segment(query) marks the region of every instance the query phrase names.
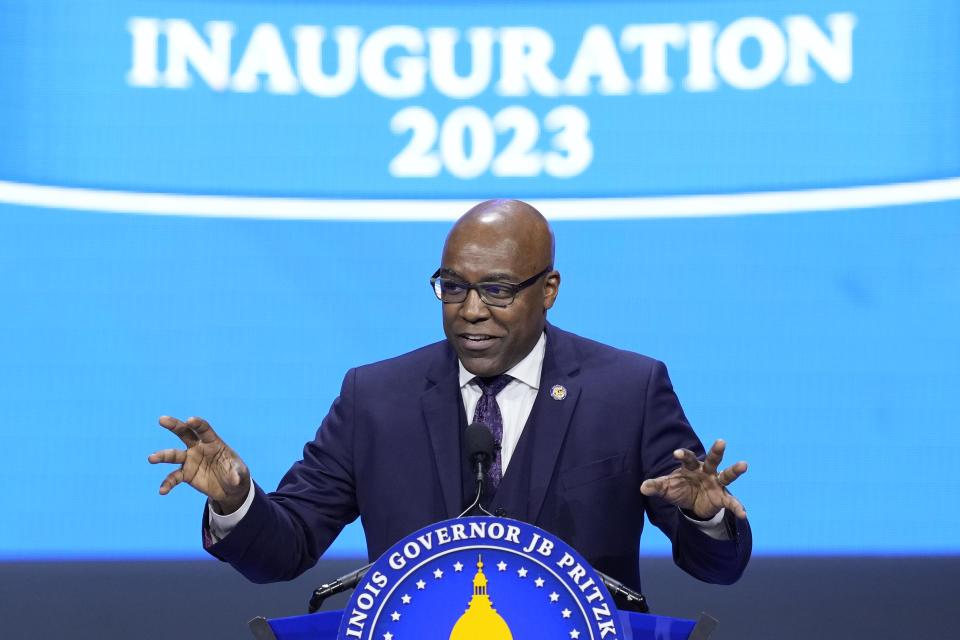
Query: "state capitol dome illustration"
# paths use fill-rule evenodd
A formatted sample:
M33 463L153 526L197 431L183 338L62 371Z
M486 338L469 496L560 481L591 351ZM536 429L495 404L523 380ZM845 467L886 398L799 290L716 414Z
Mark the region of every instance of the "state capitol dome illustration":
M482 571L482 557L478 556L477 571L473 581L473 594L467 609L454 625L448 640L512 640L512 634L506 622L496 611L493 607L487 591L487 580Z

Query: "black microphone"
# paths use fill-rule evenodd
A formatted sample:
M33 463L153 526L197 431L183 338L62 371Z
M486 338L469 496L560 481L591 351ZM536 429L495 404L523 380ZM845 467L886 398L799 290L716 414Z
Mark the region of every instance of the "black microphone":
M471 466L475 470L477 482L482 482L486 473L494 459L496 444L495 440L488 426L480 422L476 422L466 427L464 448Z
M614 598L616 604L620 610L634 611L642 613L649 613L650 609L646 599L644 595L628 587L621 582L601 572L597 571L597 573Z
M334 595L353 588L356 586L373 564L368 564L329 583L325 583L315 590L309 604L308 613L315 613L326 599Z

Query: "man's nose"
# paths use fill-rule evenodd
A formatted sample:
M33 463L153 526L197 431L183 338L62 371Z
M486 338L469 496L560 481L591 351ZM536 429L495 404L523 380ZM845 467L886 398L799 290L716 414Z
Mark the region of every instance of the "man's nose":
M469 321L474 322L484 319L489 316L489 309L486 304L482 301L476 289L472 289L467 292L467 297L461 305L460 313L463 318Z

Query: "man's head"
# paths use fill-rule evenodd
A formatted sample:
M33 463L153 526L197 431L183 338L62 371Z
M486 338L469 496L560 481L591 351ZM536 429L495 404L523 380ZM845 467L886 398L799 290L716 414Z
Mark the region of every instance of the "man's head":
M545 218L529 204L515 200L490 200L477 205L458 220L448 235L443 249L440 276L472 284L479 282L520 283L553 266L554 250L553 235ZM477 290L469 290L464 302L443 304L443 327L447 338L467 370L476 375L486 377L503 373L525 357L535 345L544 328L546 310L552 307L558 292L560 273L550 270L520 291L507 307L498 307L483 303Z

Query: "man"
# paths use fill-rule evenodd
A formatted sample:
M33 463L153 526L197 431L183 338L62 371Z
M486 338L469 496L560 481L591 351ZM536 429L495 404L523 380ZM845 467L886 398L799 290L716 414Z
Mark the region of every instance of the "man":
M289 580L314 565L345 524L360 516L371 561L408 533L437 521L457 516L471 500L473 485L459 442L471 415L491 423L502 446L490 472L490 511L541 526L572 545L597 569L639 590L638 548L644 513L672 539L676 563L694 576L710 582L729 583L739 578L750 556L751 537L744 507L724 488L747 470L744 461L718 472L725 445L719 439L701 462L704 450L685 418L662 363L575 336L545 323L559 290L560 275L553 267L553 237L546 219L531 206L515 200L492 200L477 205L457 221L446 240L440 268L431 281L442 303L445 340L393 359L348 371L340 394L303 456L269 496L253 483L245 463L202 419L161 417L160 424L174 432L188 447L155 452L148 461L181 465L161 483L161 495L185 481L209 497L203 523L205 548L255 581Z

